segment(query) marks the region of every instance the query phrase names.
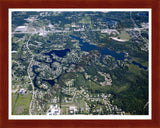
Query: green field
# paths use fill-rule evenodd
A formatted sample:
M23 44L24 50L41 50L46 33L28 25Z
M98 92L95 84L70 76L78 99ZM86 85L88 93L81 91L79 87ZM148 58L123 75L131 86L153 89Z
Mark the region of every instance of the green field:
M29 107L32 95L33 94L27 94L29 93L22 95L15 93L13 94L12 95L12 114L15 115L28 115L29 113Z
M119 38L125 40L129 40L131 38L129 34L125 31L121 31L119 35L118 36Z

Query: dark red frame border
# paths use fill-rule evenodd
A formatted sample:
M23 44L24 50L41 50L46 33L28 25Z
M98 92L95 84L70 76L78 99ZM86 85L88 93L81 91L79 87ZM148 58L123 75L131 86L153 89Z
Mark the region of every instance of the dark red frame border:
M98 128L115 127L122 128L126 127L149 128L159 128L160 126L160 68L160 59L159 55L160 55L159 49L160 47L159 42L160 44L159 38L160 34L159 29L160 31L160 18L159 20L160 12L160 1L158 0L108 0L110 1L104 0L51 0L53 1L45 0L13 0L15 1L7 0L0 0L0 128L25 128L29 127L38 128L49 128L54 127L65 128L67 127L72 128L76 127L83 128L91 128L89 127ZM9 120L8 117L8 28L8 8L151 8L152 10L152 120Z

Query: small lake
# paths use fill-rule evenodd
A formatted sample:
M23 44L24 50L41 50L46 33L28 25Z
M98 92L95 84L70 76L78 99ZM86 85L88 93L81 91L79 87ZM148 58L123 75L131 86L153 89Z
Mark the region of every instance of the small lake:
M42 81L46 81L47 82L52 86L55 84L55 80L50 80L42 79Z
M53 53L59 57L63 57L66 56L67 52L70 52L70 49L66 49L62 50L52 50L49 52L43 54L46 55L50 56L50 60L51 58L52 62L46 62L44 63L49 63L50 64L50 68L52 68L52 63L56 61L57 60L53 59L52 53L53 55ZM59 61L56 62L59 62L61 65L61 62Z
M51 43L51 41L49 40L47 40L47 43Z
M63 57L66 56L67 52L70 52L70 49L66 49L62 50L51 50L50 52L46 53L43 54L47 55L51 55L53 53L59 57Z
M137 65L141 68L146 69L144 70L148 69L148 68L142 65L141 64L134 61L131 62L135 65Z

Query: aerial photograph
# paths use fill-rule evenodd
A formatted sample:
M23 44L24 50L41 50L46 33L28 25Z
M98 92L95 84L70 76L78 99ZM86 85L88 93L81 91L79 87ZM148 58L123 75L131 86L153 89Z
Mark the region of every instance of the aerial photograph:
M10 59L11 70L10 74L11 80L10 88L11 102L11 115L43 115L47 116L68 115L94 115L149 115L149 55L150 51L149 46L149 11L141 11L137 10L129 11L89 10L85 11L81 10L70 11L64 10L36 10L29 11L23 10L11 11L11 46L10 50L11 60Z

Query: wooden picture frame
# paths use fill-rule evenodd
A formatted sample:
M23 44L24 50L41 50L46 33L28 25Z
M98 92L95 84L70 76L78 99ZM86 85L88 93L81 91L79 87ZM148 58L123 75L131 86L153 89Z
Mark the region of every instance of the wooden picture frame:
M152 128L152 127L156 128L160 127L160 110L159 112L160 104L160 79L160 73L159 75L160 70L159 65L160 65L159 52L159 39L160 33L159 34L160 25L159 27L160 19L159 21L160 11L159 12L160 3L158 0L142 0L138 1L138 0L133 1L125 0L112 0L114 1L98 0L61 0L57 1L57 0L48 1L50 0L42 1L34 0L30 1L24 0L16 0L12 1L6 0L0 0L0 127L5 128L24 128L29 127L38 128L49 127L47 128L56 127L62 128L67 127L72 128L77 127L81 128L88 127L86 128L93 127L121 127L119 128L128 127L135 127ZM8 40L9 42L8 35L8 14L9 8L151 8L152 10L152 119L150 120L8 120L9 115L8 111L9 107L8 92L8 65L9 67L8 58L9 60L8 52L9 48L8 47Z

